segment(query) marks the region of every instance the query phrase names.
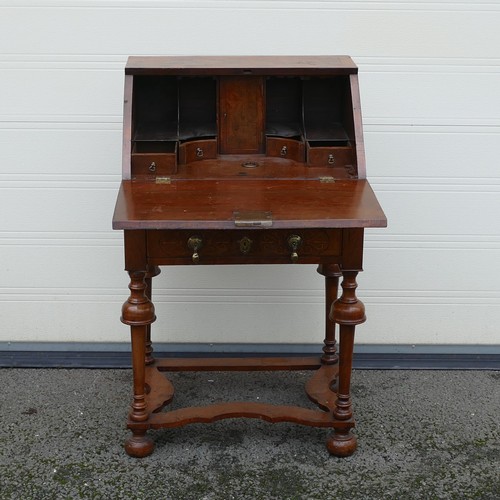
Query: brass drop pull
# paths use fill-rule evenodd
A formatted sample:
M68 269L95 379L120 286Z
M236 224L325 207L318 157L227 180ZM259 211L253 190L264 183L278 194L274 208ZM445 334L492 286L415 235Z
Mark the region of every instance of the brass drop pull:
M287 147L285 144L284 147L283 145L280 151L280 155L284 157L285 156L286 156L288 152Z
M198 158L202 158L204 155L203 149L199 147L196 150L196 155Z
M288 239L288 245L289 247L292 251L290 258L291 258L292 263L294 263L298 262L299 258L298 252L297 251L300 246L302 242L302 238L300 236L296 235L291 235Z
M202 239L196 236L191 236L188 240L187 244L189 249L193 251L192 258L193 263L198 264L199 262L199 256L198 252L199 250L202 246Z
M156 170L156 164L154 161L150 164L149 169L151 172L155 172Z
M333 165L335 163L335 159L333 154L329 154L328 159L328 164Z

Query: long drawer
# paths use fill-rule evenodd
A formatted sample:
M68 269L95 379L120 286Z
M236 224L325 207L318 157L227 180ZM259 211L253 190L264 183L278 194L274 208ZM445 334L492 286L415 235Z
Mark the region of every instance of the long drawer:
M240 229L236 230L159 230L147 232L148 262L155 265L174 264L199 264L300 263L337 262L342 250L342 229L305 229L295 230L273 229L263 229L253 230Z

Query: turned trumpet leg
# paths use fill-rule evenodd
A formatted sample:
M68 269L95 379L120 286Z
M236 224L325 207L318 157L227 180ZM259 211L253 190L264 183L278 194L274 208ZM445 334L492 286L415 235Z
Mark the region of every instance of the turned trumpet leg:
M129 285L130 295L122 308L122 322L130 326L131 330L132 356L133 380L133 389L134 393L129 418L130 422L139 423L147 421L149 417L146 400L145 387L145 369L146 343L148 327L155 319L154 306L147 296L146 291L147 286L145 281L146 273L134 271L129 273L131 280ZM154 443L146 434L146 429L132 428L132 436L125 442L125 450L132 457L143 457L148 455L154 450Z
M364 305L356 296L355 291L357 287L356 279L357 271L343 271L342 296L333 303L331 314L331 319L339 324L340 352L339 361L338 392L333 415L336 420L348 422L353 416L350 391L355 330L356 325L363 323L366 319ZM336 428L333 434L327 441L327 447L330 453L337 456L349 456L356 450L357 443L355 435L351 431L352 424Z

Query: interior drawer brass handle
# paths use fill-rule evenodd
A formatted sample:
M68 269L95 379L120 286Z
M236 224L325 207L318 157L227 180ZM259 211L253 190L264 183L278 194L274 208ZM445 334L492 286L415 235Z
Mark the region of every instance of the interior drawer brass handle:
M199 147L196 150L196 155L198 158L202 158L204 155L203 149Z

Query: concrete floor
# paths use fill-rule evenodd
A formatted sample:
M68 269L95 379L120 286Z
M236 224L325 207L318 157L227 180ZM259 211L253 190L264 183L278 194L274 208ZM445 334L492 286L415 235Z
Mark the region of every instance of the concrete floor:
M500 500L500 372L470 371L355 371L353 375L353 398L357 422L358 450L352 457L341 459L329 456L325 448L326 430L286 424L270 424L256 420L227 420L208 425L197 424L178 429L151 432L157 444L154 454L141 460L129 458L121 446L129 434L124 425L131 393L131 371L125 370L2 369L0 375L0 499L7 499L198 499L462 499L471 498ZM201 404L222 399L231 394L233 399L309 405L302 386L310 375L306 372L261 373L188 373L171 375L177 389L176 406L185 405L192 398Z

